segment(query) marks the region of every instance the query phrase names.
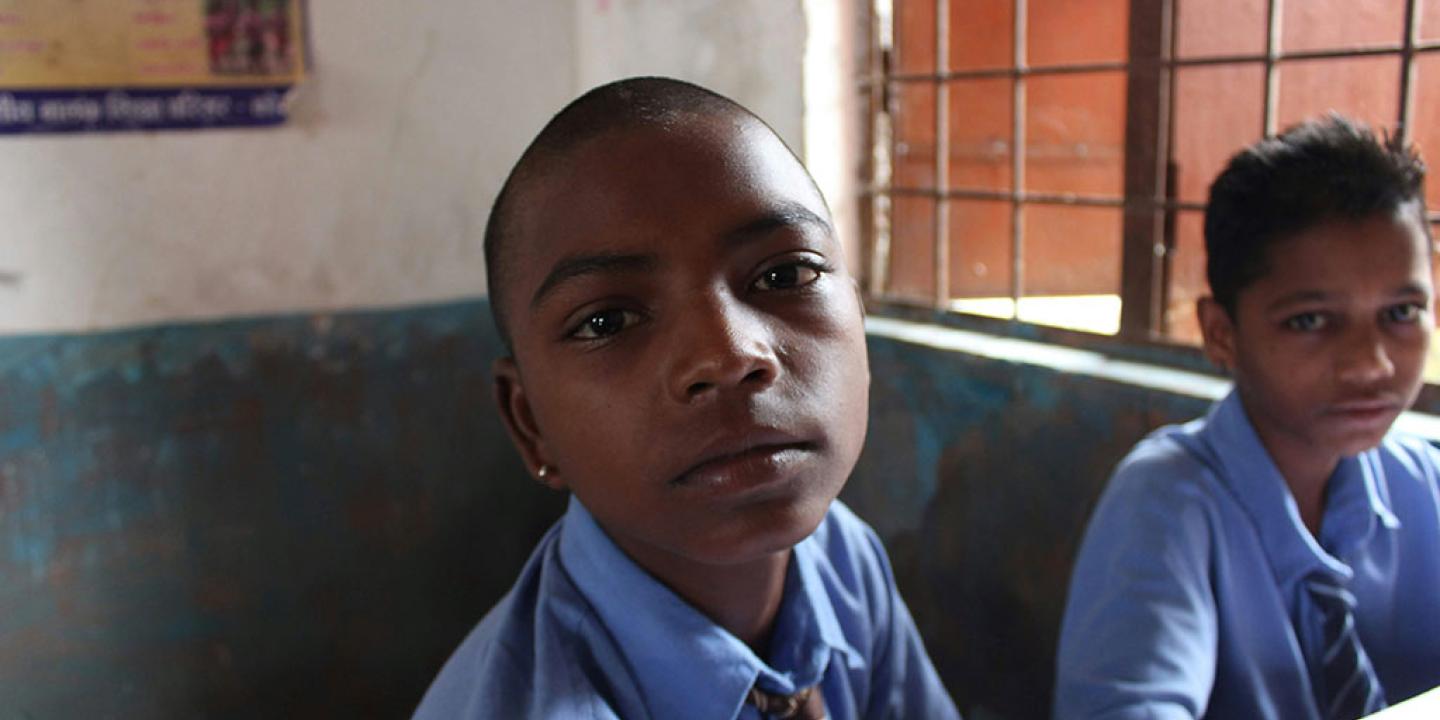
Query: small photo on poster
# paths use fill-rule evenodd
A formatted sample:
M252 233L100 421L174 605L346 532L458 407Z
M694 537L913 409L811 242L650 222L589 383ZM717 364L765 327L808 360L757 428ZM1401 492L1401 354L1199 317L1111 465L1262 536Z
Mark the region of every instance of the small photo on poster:
M204 7L210 71L218 75L278 76L291 74L296 68L295 51L291 33L292 0L200 0Z

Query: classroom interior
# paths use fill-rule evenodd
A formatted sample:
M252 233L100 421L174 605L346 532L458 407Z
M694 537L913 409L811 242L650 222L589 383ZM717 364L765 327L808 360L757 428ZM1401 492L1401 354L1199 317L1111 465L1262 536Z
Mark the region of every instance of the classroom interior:
M29 717L406 716L459 640L511 584L534 544L564 508L564 498L530 481L492 408L490 365L503 349L489 318L481 237L492 198L521 150L552 112L590 86L649 73L689 79L733 97L767 120L816 175L867 294L872 383L868 442L841 498L877 529L936 666L967 719L1047 718L1057 635L1071 565L1088 516L1115 462L1153 428L1199 416L1228 386L1199 353L1192 306L1205 290L1201 220L1207 184L1233 150L1291 123L1332 109L1409 136L1426 153L1440 144L1440 0L539 0L532 2L312 0L305 4L306 74L289 95L285 123L264 128L0 135L0 523L0 716ZM1440 441L1440 395L1428 385L1406 425ZM1431 181L1427 202L1440 220L1440 182Z

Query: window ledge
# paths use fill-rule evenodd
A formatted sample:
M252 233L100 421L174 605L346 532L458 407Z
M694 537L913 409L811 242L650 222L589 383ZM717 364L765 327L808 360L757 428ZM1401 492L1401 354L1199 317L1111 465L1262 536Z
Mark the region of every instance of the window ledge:
M1229 392L1232 383L1228 380L1195 372L1112 358L1100 352L892 318L869 316L865 321L867 334L916 345L1008 362L1038 366L1057 371L1212 401L1220 399ZM1440 416L1407 411L1396 422L1397 428L1440 445Z

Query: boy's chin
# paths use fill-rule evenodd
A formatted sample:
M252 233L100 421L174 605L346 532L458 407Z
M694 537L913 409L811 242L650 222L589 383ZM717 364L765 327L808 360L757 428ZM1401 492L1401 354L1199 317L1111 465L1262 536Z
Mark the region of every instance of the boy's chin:
M788 507L770 508L753 516L740 519L733 525L700 542L695 543L687 550L691 560L708 565L725 566L742 565L786 552L810 536L825 518L833 498L815 498L798 502Z
M1337 448L1341 457L1351 457L1380 446L1394 421L1382 428L1363 431L1357 431L1341 434L1333 440L1332 447Z
M1380 436L1354 442L1342 447L1341 452L1342 456L1349 457L1354 456L1373 449L1379 446L1383 440L1383 435Z

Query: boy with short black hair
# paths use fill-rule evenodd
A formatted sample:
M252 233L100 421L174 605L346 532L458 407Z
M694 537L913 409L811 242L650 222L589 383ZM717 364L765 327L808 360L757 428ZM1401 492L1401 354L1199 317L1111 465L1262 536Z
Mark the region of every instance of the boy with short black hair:
M1423 201L1424 167L1412 150L1333 115L1255 144L1236 155L1212 186L1204 225L1211 293L1198 306L1207 356L1232 374L1236 388L1201 420L1160 429L1138 445L1118 467L1094 513L1074 571L1060 642L1055 713L1056 718L1356 718L1440 683L1440 454L1423 440L1389 429L1418 394L1433 324L1432 246Z
M868 374L861 305L822 197L807 172L768 126L729 99L677 80L638 78L599 87L573 102L552 119L518 161L494 206L486 233L487 272L495 319L512 353L494 367L498 404L516 447L542 484L572 492L568 512L539 544L512 591L482 621L442 669L416 714L423 718L748 718L957 717L900 598L878 537L835 498L858 457L866 429Z

